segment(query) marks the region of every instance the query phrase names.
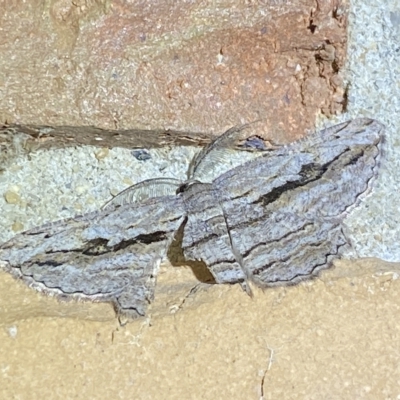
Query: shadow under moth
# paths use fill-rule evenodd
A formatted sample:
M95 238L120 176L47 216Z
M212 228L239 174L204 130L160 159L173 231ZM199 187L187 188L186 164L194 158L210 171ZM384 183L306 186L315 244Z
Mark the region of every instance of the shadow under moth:
M248 281L261 287L295 283L314 276L321 270L327 268L348 242L342 230L342 220L370 190L373 179L377 174L384 128L379 122L369 119L356 119L323 130L291 144L266 150L258 157L226 172L210 182L201 181L202 173L225 159L227 145L243 133L243 127L231 129L207 146L192 160L186 182L165 178L146 180L123 191L98 211L52 223L23 232L0 246L0 264L15 277L21 279L31 287L64 298L76 298L112 302L118 314L133 318L144 315L153 298L158 269L179 229L183 234L181 246L186 260L202 260L218 283L239 283L249 292Z

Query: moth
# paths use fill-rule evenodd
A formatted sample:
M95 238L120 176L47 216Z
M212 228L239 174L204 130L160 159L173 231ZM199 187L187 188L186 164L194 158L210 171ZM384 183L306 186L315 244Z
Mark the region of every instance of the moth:
M158 269L178 230L183 230L182 249L186 259L203 261L218 284L239 283L249 292L249 282L261 287L290 284L316 276L321 270L329 267L333 259L339 256L348 241L342 230L343 219L369 191L378 170L384 133L384 126L373 119L357 119L328 128L288 145L274 147L256 158L226 172L210 182L200 181L203 170L226 158L226 146L237 137L243 128L229 130L201 151L190 164L187 182L164 178L144 181L123 191L98 211L48 224L22 233L0 246L0 264L14 276L36 289L65 298L76 297L82 299L111 302L118 314L133 318L145 315L147 307L153 299Z

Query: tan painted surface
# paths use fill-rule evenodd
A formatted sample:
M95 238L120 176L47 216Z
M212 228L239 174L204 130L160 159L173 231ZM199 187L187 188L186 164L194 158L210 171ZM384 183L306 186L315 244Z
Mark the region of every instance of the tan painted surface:
M187 295L197 282L189 270L181 268L162 268L155 302L147 319L138 320L121 327L114 317L110 306L101 304L63 303L36 293L2 273L0 277L0 317L3 322L0 332L0 398L37 399L41 398L120 399L212 399L219 398L242 399L284 399L361 399L395 398L400 394L399 373L400 327L400 281L396 279L400 265L370 259L353 262L341 262L314 281L291 287L255 291L254 299L249 297L237 286L203 286L195 293ZM53 317L58 312L70 317ZM166 293L172 286L174 293ZM98 320L84 320L89 316Z

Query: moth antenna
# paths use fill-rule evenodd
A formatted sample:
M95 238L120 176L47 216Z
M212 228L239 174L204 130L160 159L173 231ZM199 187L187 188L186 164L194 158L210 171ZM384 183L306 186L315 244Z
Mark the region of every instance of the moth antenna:
M153 179L150 179L140 182L129 187L119 193L113 198L103 205L101 209L106 209L127 204L140 203L150 198L172 195L175 195L177 190L182 183L181 181L173 178L157 178Z
M243 131L261 120L258 120L239 126L232 127L220 136L218 137L206 146L194 157L189 166L188 173L188 179L196 178L201 181L201 176L209 170L213 169L215 165L222 164L227 161L234 152L238 150L237 141L242 138ZM250 148L254 151L262 151L266 150L265 144L254 147L241 147L239 148L242 150L248 150Z

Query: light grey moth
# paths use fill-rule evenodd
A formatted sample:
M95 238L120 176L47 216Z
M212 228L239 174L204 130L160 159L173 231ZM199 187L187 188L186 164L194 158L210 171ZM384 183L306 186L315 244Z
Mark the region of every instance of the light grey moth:
M163 178L145 181L123 191L99 211L52 223L23 232L0 247L0 260L8 271L34 288L66 298L71 297L112 302L118 314L133 318L144 315L153 298L158 268L179 229L183 231L182 250L186 259L203 261L217 283L240 283L247 290L249 281L261 287L295 283L314 276L321 270L327 268L348 242L342 231L342 221L348 213L370 190L373 179L377 174L384 128L379 122L369 119L357 119L329 128L286 146L277 146L258 157L226 172L207 184L199 180L204 170L223 160L227 143L233 140L241 129L231 129L202 150L194 159L189 168L189 180L185 182Z

